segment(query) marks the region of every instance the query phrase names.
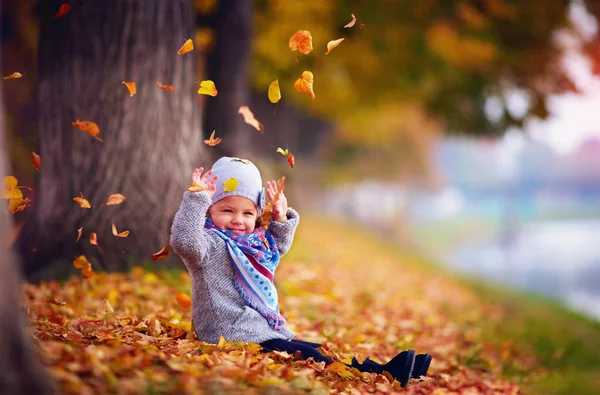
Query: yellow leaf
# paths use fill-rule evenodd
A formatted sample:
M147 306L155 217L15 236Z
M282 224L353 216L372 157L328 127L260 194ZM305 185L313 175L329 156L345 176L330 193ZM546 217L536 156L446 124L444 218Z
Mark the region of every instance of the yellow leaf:
M301 53L306 55L311 52L313 48L312 43L312 37L309 31L305 30L299 30L292 35L289 41L289 48L293 51L297 50Z
M233 177L226 180L223 185L225 193L226 192L232 192L236 190L238 186L238 180L235 178Z
M191 299L188 294L183 293L179 293L176 295L176 299L180 306L184 309L188 309L190 308L192 303Z
M354 14L351 14L352 19L351 22L350 22L343 27L345 28L349 28L355 25L355 24L357 20Z
M277 149L277 153L280 153L285 156L289 154L289 150L288 149L284 150L283 149L278 147Z
M314 81L312 72L308 71L304 71L299 79L294 83L294 88L300 92L308 93L314 101L315 95L313 89L313 81Z
M200 83L200 87L197 93L200 94L208 95L213 97L217 96L218 92L214 83L212 80L205 80Z
M220 137L215 138L214 136L216 131L214 129L209 138L210 139L204 140L204 143L210 146L215 146L219 144L222 140Z
M327 45L327 52L324 54L326 55L328 54L342 42L346 38L340 38L340 39L329 41Z
M325 369L325 371L335 373L340 377L345 379L352 378L353 376L352 372L349 370L347 366L340 362L336 361L335 361L328 365Z
M238 113L242 115L246 123L252 126L256 129L262 134L264 133L264 126L259 121L255 119L254 115L248 106L241 106L238 111Z
M25 208L30 206L31 201L29 198L21 199L23 198L19 198L15 199L10 199L8 208L10 213L13 214L24 210Z
M91 264L84 255L79 255L81 256L76 257L74 261L73 262L73 266L78 269L81 269L85 267L89 264L91 265Z
M188 189L189 191L194 192L200 192L208 189L207 188L206 186L201 186L194 182L188 187Z
M6 176L3 180L4 187L3 194L3 199L17 199L21 200L23 197L22 191L18 187L18 179L13 176Z
M271 102L271 103L275 104L276 103L281 99L281 94L278 79L277 79L271 83L268 89L268 97Z
M191 39L187 39L185 43L181 46L177 53L179 54L177 55L182 55L193 50L193 42Z
M112 224L112 232L114 236L124 238L128 236L129 234L129 230L124 231L120 233L118 233L116 226L113 222Z
M116 289L111 289L108 294L107 296L107 300L113 305L116 303L120 294L119 293Z
M86 133L98 140L98 141L103 142L103 140L96 136L100 133L99 126L95 123L90 121L82 121L76 120L78 121L72 122L73 126Z
M17 79L22 78L22 74L18 72L15 72L9 75L4 77L3 79L6 80L13 79Z
M222 349L225 345L226 341L224 337L224 336L221 335L217 344L217 348Z
M74 197L73 200L77 202L80 206L81 208L85 208L90 209L91 207L91 205L88 200L84 198L82 193L80 192L81 197Z
M124 195L117 193L118 194L113 194L109 196L105 205L117 205L121 203L125 200L127 199Z
M130 96L131 97L135 95L137 90L135 82L130 82L122 81L122 85L123 83L127 88L129 90Z

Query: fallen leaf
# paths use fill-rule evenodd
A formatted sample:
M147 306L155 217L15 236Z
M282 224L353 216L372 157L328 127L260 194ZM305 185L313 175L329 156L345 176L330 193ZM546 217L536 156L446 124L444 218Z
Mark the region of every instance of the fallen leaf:
M179 293L176 295L176 299L180 306L184 309L188 309L190 308L192 303L191 299L189 295L184 293Z
M62 17L70 10L71 6L69 3L70 2L65 2L63 3L62 3L55 15L54 18L54 19L58 19Z
M232 177L228 179L223 183L224 192L232 192L236 190L238 186L238 181L236 178Z
M206 186L201 186L194 182L188 187L188 189L189 191L194 192L201 192L208 189Z
M325 54L325 55L329 54L332 50L338 46L341 42L345 40L345 38L340 38L340 39L329 41L327 45L327 51Z
M137 91L135 82L130 82L122 81L122 85L123 83L127 88L129 90L130 96L131 97L135 95Z
M287 157L288 164L289 164L291 168L294 168L295 163L295 159L293 154L289 153Z
M325 371L335 373L340 377L346 379L353 377L353 375L346 365L340 362L336 361L334 361L325 368Z
M304 71L299 79L295 82L294 87L297 91L306 93L310 95L313 100L315 99L315 95L313 89L313 76L312 72L308 71Z
M175 88L173 86L169 85L163 85L162 83L158 82L156 82L156 84L160 89L171 92L175 91Z
M215 138L214 135L215 135L215 131L214 129L209 138L210 139L204 140L204 143L210 146L215 146L219 144L222 140L220 137Z
M22 74L18 72L13 72L13 73L9 75L4 77L3 79L5 80L16 79L22 78Z
M280 153L285 156L289 154L289 150L287 149L283 150L283 149L278 147L277 149L277 153Z
M293 51L297 50L302 53L306 55L311 52L313 48L312 41L312 37L309 31L305 30L299 30L292 35L289 41L289 48Z
M238 113L242 115L246 123L254 127L255 128L262 134L264 133L264 126L259 121L255 119L254 115L248 106L241 106L238 111Z
M32 160L32 164L34 168L38 171L42 170L41 169L41 160L40 156L36 153L35 152L31 152Z
M117 193L109 196L105 204L105 205L109 206L110 205L116 205L120 204L127 199L124 195Z
M90 244L95 245L97 246L98 244L97 238L97 234L94 232L93 231L90 235Z
M76 244L82 235L82 233L83 227L80 227L77 231L78 235L76 240Z
M117 237L125 238L129 235L130 231L128 230L118 233L116 226L113 222L112 224L112 233Z
M212 80L205 80L200 82L200 87L197 93L200 94L208 95L213 97L217 96L218 92L214 83Z
M103 142L103 140L96 136L100 133L99 126L95 123L90 121L82 121L76 120L78 121L72 122L73 126L86 133L98 140L98 141Z
M91 205L88 200L84 198L82 192L80 192L81 197L74 197L73 200L77 202L80 206L81 208L85 208L90 209L91 207Z
M354 14L351 14L352 18L351 22L350 22L343 27L345 28L349 28L355 25L355 24L357 20Z
M187 39L183 45L180 48L177 53L179 54L177 55L182 55L193 50L194 49L193 45L193 41L191 39Z
M275 104L276 103L281 99L281 94L278 79L277 79L271 83L268 89L268 97L271 103Z
M169 256L169 245L164 246L161 250L152 255L152 260L156 261L159 260L166 258Z

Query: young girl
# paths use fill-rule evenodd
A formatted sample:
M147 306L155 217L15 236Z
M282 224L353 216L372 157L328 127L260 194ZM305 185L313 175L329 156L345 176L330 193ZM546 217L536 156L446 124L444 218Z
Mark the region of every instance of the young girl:
M222 334L227 340L259 343L265 351L280 350L292 354L300 350L304 359L311 357L318 362L323 361L328 364L334 361L318 351L319 344L295 339L295 334L285 326L286 320L279 314L278 295L272 279L281 257L290 249L299 220L299 214L287 205L287 200L275 181L267 181L266 193L272 205L272 219L266 230L256 224L265 207L265 192L259 170L248 160L222 156L205 175L202 168L193 170L192 181L199 192L186 191L173 223L170 244L186 265L192 279L192 317L198 340L216 344ZM361 365L354 358L351 366L365 372L382 373L385 369L405 387L411 377L418 377L426 374L432 357L428 354L415 355L414 349L400 353L383 366L367 358Z

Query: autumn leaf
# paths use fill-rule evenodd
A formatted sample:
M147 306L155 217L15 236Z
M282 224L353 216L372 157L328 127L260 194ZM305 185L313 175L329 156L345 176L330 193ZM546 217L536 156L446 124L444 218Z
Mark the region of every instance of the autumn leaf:
M77 235L76 243L76 245L78 241L82 235L83 227L80 227L77 231L78 237Z
M3 179L3 184L4 188L3 193L3 199L22 199L23 197L22 191L18 188L18 181L16 177L12 176L5 176Z
M340 38L340 39L329 41L327 45L327 51L325 54L325 55L329 54L332 50L338 46L341 42L345 40L345 38Z
M238 186L238 181L236 178L232 177L228 179L223 183L224 192L232 192L236 190Z
M129 90L130 96L131 97L135 95L137 91L135 82L130 82L122 81L122 85L123 83L127 88Z
M179 54L177 55L182 55L193 50L194 49L193 45L193 41L191 39L187 39L183 45L180 48L177 53Z
M293 154L289 153L287 157L287 159L288 163L291 168L294 168L295 164L295 159Z
M281 153L282 155L287 156L289 154L289 150L287 149L283 150L282 148L278 147L277 149L277 153Z
M76 120L78 121L72 122L73 126L86 133L98 140L98 141L103 142L103 140L96 136L100 133L99 126L95 123L90 121L82 121Z
M209 138L210 139L204 140L204 143L210 146L215 146L219 144L222 140L220 137L215 138L214 135L215 135L215 131L214 129Z
M268 97L271 103L275 104L276 103L281 99L281 94L278 79L277 79L271 83L268 89Z
M184 309L188 309L190 308L192 303L191 299L189 295L184 293L179 293L176 295L176 299L180 306Z
M354 14L351 14L352 19L349 23L344 26L344 28L349 28L354 26L357 20Z
M201 192L208 189L206 186L201 186L198 184L194 182L188 187L188 189L189 191L194 192Z
M217 96L218 92L214 83L212 80L205 80L200 82L200 87L197 93L200 94L208 95L213 97Z
M130 231L128 230L118 233L116 226L113 221L112 226L112 232L114 236L118 237L125 238L129 235Z
M289 48L293 51L297 50L302 53L306 55L311 52L313 48L312 41L312 37L309 31L305 30L299 30L292 35L289 41Z
M93 274L92 264L87 259L84 255L79 255L81 256L76 257L74 261L73 262L73 266L76 268L81 270L82 275L84 278L88 278L92 276Z
M299 79L295 82L294 87L297 91L309 94L314 101L315 95L313 89L313 76L312 72L308 71L304 71Z
M175 88L173 86L169 85L163 85L162 83L158 82L156 82L156 84L160 89L171 92L175 91Z
M169 256L169 245L164 246L161 250L152 255L152 260L156 261L159 260L166 258Z
M42 170L41 169L41 159L39 155L34 152L31 152L32 160L32 164L34 168L38 171Z
M16 79L22 78L22 74L18 72L13 72L13 73L9 75L4 77L3 79L5 80Z
M15 214L16 213L22 211L27 207L31 206L31 200L28 198L17 198L15 199L10 199L8 209L11 214Z
M325 371L335 373L340 377L344 379L348 379L353 377L353 375L346 365L340 362L336 361L334 361L325 368Z
M262 134L264 133L264 126L259 121L255 119L254 115L248 106L241 106L238 111L239 112L237 113L242 115L246 123L252 126L256 129Z
M69 3L70 2L66 2L62 3L55 15L53 19L58 19L62 17L70 10L71 6Z
M90 235L90 244L98 246L97 234L94 232L93 231Z
M111 194L108 198L105 204L105 205L109 206L110 205L116 205L120 204L127 199L124 195L117 193L115 194Z
M84 198L82 192L80 192L81 197L74 197L73 200L77 202L80 206L81 208L85 208L90 209L91 207L91 205L88 200Z

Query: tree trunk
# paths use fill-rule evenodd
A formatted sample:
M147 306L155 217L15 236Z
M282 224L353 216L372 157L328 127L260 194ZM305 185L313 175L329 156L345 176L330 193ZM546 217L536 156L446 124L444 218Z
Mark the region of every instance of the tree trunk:
M69 266L76 255L85 254L96 265L110 271L126 270L130 264L138 264L168 243L170 224L189 182L191 172L200 162L202 152L201 117L196 93L193 54L177 55L177 49L194 33L190 0L152 1L137 0L119 1L74 1L70 11L60 19L52 19L62 1L41 2L41 15L39 64L40 138L41 172L33 207L34 213L21 234L19 245L29 279L36 280L56 276L56 270L41 274L40 270L56 261L64 268ZM78 119L98 123L103 143L78 130L70 124ZM128 199L120 205L104 206L109 194L122 193ZM73 198L81 194L91 202L92 209L80 208ZM110 232L113 220L119 232L130 229L128 238L117 238ZM122 81L135 81L138 93L131 98ZM159 89L155 82L175 86L174 93ZM99 248L89 243L90 232L97 233ZM76 245L77 230L83 226L83 235Z
M7 208L6 199L0 208L0 274L0 316L2 320L0 326L0 394L51 394L51 388L46 373L42 370L41 365L31 346L31 340L25 328L24 314L20 306L19 297L20 267L11 250L10 243L10 226L11 222ZM0 89L0 175L10 174L7 170L5 159L4 132L2 94Z
M223 138L224 142L210 150L216 158L224 155L242 157L249 156L252 152L252 142L258 136L257 131L243 121L243 117L237 113L241 105L249 105L249 76L252 27L252 13L253 1L221 0L213 25L216 35L216 43L214 51L209 57L208 64L208 78L213 80L218 90L218 95L214 97L208 97L207 101L204 132L208 135L216 129L216 136Z

